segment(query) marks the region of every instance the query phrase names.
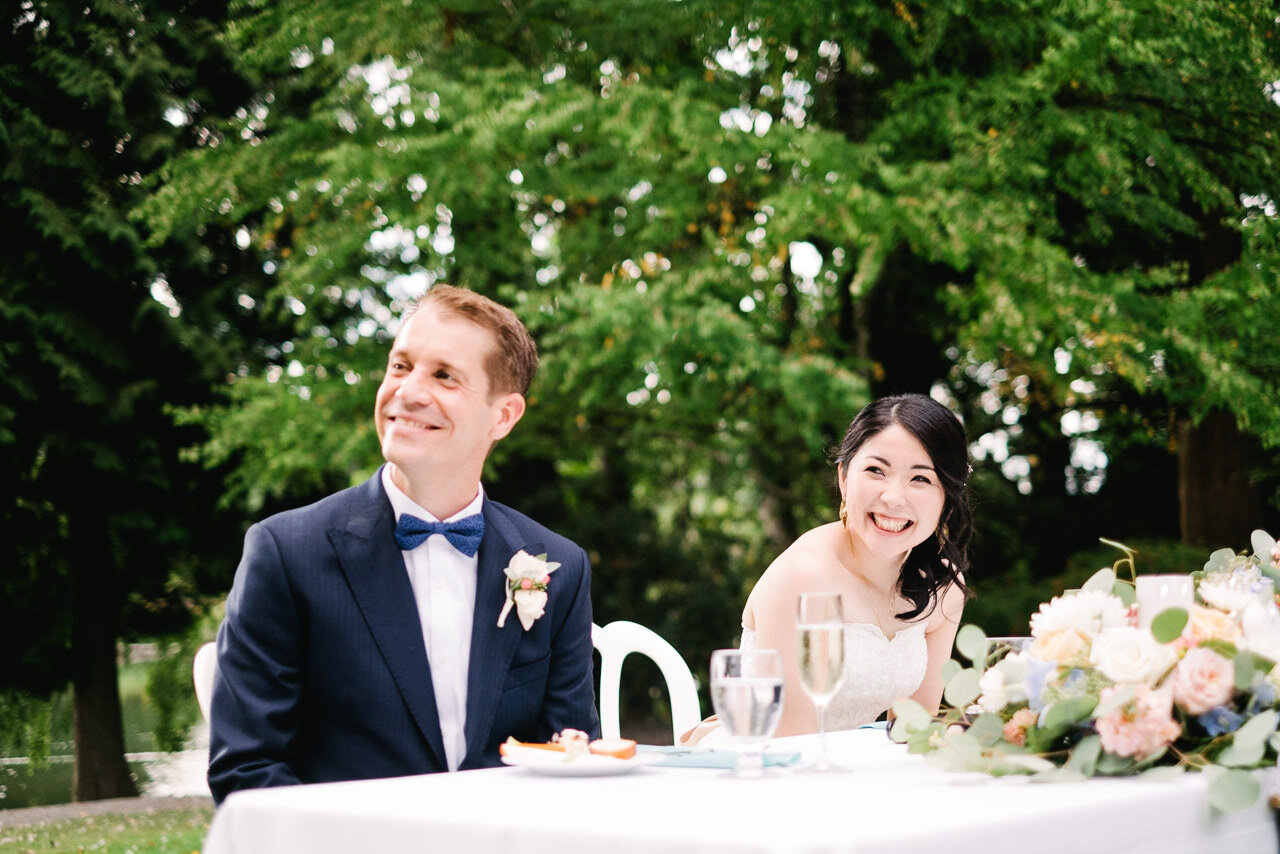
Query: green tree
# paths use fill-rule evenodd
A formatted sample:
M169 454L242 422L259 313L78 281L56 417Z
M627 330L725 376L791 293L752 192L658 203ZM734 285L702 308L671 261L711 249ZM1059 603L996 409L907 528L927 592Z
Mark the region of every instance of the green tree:
M145 214L160 236L237 232L241 256L262 259L272 283L255 310L295 321L294 335L264 344L266 370L245 369L227 386L227 405L188 414L211 432L202 458L237 467L229 500L244 507L301 499L368 474L379 460L367 416L395 314L424 286L447 279L513 304L540 338L545 362L526 423L498 448L491 488L585 543L598 563L597 606L603 619L630 616L670 633L696 662L709 647L732 642L744 592L769 559L801 530L834 514L833 474L822 455L869 393L931 390L952 396L980 447L981 570L1057 576L1069 551L1101 534L1113 518L1168 534L1171 496L1144 505L1144 489L1178 482L1170 438L1219 418L1259 443L1255 464L1274 458L1280 414L1265 308L1276 295L1277 55L1274 14L1261 6L1208 2L986 3L594 2L451 5L256 0L238 5L229 38L261 83L234 122L208 125L211 144L171 162ZM1089 438L1133 461L1100 469L1076 458ZM1187 519L1245 518L1223 504L1185 509Z
M0 685L44 695L71 682L74 688L75 800L92 800L136 793L125 759L116 663L117 640L134 632L171 630L185 621L206 560L222 553L230 522L214 513L219 474L179 462L180 450L198 437L192 430L175 430L166 407L192 405L209 397L209 385L226 371L228 343L217 340L218 307L215 234L200 248L193 234L151 251L144 247L144 230L128 216L143 194L142 181L157 165L194 139L186 121L215 103L219 93L241 100L230 65L217 43L217 4L159 2L68 4L39 2L5 3L0 70L0 209L6 248L0 268L0 483L0 527L7 545L0 582L0 629L4 634ZM185 315L179 301L191 296Z

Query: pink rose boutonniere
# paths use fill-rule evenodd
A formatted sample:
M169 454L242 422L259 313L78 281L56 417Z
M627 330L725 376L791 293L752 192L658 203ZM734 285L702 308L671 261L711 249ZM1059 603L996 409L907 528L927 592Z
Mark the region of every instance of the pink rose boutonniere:
M507 577L507 583L505 587L506 600L497 622L499 628L504 627L506 619L514 605L521 624L526 631L531 627L534 621L543 615L548 597L547 590L551 573L561 565L556 562L548 562L546 554L533 556L521 549L514 555L504 571Z

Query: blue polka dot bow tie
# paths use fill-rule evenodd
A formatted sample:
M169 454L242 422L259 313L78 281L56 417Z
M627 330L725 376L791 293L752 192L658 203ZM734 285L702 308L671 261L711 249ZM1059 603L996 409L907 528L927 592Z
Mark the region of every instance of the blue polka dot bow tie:
M402 550L413 550L433 534L442 534L450 544L463 554L469 557L475 556L482 540L484 529L483 515L478 513L450 522L431 522L409 514L402 514L397 521L395 532L395 539Z

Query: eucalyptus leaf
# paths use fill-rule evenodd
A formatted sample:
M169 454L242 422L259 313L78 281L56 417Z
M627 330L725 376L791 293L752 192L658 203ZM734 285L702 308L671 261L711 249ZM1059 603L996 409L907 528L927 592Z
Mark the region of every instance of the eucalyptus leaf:
M1063 767L1042 771L1031 777L1030 781L1036 783L1055 783L1082 782L1089 778L1078 771Z
M1096 771L1098 760L1102 750L1101 738L1095 734L1084 738L1071 750L1069 758L1063 766L1066 769L1078 772L1085 777L1093 776Z
M1266 710L1252 717L1241 726L1234 735L1233 744L1250 743L1265 744L1270 737L1276 734L1277 723L1280 722L1280 714L1273 710Z
M1115 574L1112 568L1105 567L1100 569L1089 578L1084 584L1081 589L1087 591L1098 591L1106 593L1111 593L1116 580Z
M1060 732L1087 719L1097 705L1097 699L1090 696L1074 696L1061 699L1050 706L1044 717L1043 729L1052 732Z
M1278 714L1274 711L1268 710L1252 717L1234 733L1231 744L1219 754L1216 761L1221 765L1236 767L1252 767L1258 765L1263 759L1269 738L1275 734Z
M951 730L946 733L945 742L956 754L964 759L967 765L983 765L983 750L981 744L966 731Z
M1155 616L1150 625L1150 631L1157 642L1165 644L1177 639L1182 633L1189 620L1189 613L1185 608L1176 607L1164 610Z
M1239 650L1235 644L1225 640L1216 638L1202 641L1198 644L1199 647L1209 649L1217 653L1227 660L1234 660Z
M1213 774L1208 786L1208 797L1211 804L1219 810L1228 811L1237 811L1246 809L1255 803L1260 793L1260 784L1248 771L1232 769Z
M1136 600L1136 591L1134 585L1129 581L1117 579L1113 584L1110 593L1120 599L1125 606L1132 606Z
M1132 772L1137 763L1132 758L1119 756L1104 751L1099 755L1096 767L1096 773L1108 776L1119 776Z
M1204 572L1209 573L1221 570L1227 570L1236 556L1234 550L1227 548L1223 548L1213 551L1204 565Z
M1265 562L1269 562L1271 553L1276 544L1276 540L1264 530L1259 529L1252 532L1250 539L1254 554Z
M942 677L943 685L947 682L963 669L963 665L959 662L953 659L949 659L942 663L940 670Z
M1219 765L1230 767L1252 767L1257 765L1264 756L1265 748L1265 741L1257 742L1233 743L1219 753L1216 760Z
M1253 682L1256 671L1253 656L1248 650L1242 650L1233 658L1234 670L1234 684L1236 689L1243 691L1249 689Z
M917 701L907 698L903 698L893 702L891 707L895 718L895 724L900 721L910 729L917 730L929 727L933 722L933 717Z
M934 742L936 731L931 729L911 730L906 741L908 748L908 752L914 754L927 754L935 749L936 745Z
M1002 763L1025 772L1038 773L1053 770L1057 768L1051 761L1041 756L1033 754L1004 754L999 758Z
M1146 782L1169 782L1180 778L1185 772L1183 767L1179 765L1165 765L1144 770L1138 777L1138 779Z
M955 645L957 651L976 664L982 663L986 657L987 647L987 637L981 628L973 625L965 625L960 628L956 636Z
M963 709L975 701L980 696L979 674L975 669L966 668L955 675L952 679L947 682L944 692L944 697L947 703L956 708Z
M1134 698L1136 691L1136 686L1129 684L1120 685L1110 696L1100 701L1092 712L1095 717L1103 716L1126 705Z
M983 713L976 718L967 731L981 743L985 746L990 746L1002 738L1003 722L999 715L990 713Z

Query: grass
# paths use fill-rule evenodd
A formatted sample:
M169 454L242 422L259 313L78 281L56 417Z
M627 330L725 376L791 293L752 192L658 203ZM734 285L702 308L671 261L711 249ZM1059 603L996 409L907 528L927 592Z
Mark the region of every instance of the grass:
M213 815L213 806L199 808L163 810L148 814L111 814L6 828L0 828L0 850L8 854L79 854L83 852L102 852L106 854L195 854L200 851Z

